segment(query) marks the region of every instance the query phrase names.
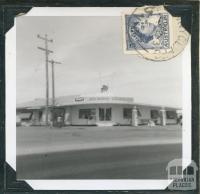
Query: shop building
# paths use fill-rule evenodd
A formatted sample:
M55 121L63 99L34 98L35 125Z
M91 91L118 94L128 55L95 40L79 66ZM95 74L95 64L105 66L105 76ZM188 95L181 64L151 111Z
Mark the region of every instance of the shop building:
M55 98L55 107L49 106L48 117L49 123L56 123L59 119L63 126L77 125L98 126L130 125L134 126L143 125L160 125L177 124L178 112L180 112L180 108L146 104L136 103L132 97L123 97L115 96L107 92L100 91L102 93L91 95L69 96ZM45 99L36 99L33 101L17 105L17 118L23 123L30 125L45 125ZM49 103L51 105L51 99Z

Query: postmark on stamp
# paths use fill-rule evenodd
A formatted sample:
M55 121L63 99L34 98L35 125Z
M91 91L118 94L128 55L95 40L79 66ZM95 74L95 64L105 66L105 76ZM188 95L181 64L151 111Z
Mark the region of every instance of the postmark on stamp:
M176 56L183 50L187 43L189 38L189 34L181 25L181 19L176 17L172 17L164 8L163 6L152 6L150 7L147 6L143 7L135 8L123 14L123 34L124 54L136 54L141 56L147 59L158 61L167 60Z
M169 49L170 44L169 43L170 39L169 32L169 26L168 15L166 14L158 14L150 15L146 14L144 15L138 15L128 16L130 15L125 16L126 21L127 35L126 33L127 48L128 50L139 49Z

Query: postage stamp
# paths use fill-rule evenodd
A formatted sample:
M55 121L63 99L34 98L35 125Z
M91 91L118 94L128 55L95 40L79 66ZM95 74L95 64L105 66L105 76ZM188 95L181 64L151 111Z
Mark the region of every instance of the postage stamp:
M157 14L151 15L147 14L143 15L136 15L136 14L132 16L128 15L125 16L127 32L126 34L127 50L142 49L169 49L170 44L169 43L170 39L169 32L169 19L168 14Z
M158 61L163 60L167 60L174 57L180 53L184 48L187 43L189 38L189 34L181 25L181 19L177 17L173 17L165 10L163 6L147 6L143 7L135 8L123 14L123 34L124 54L136 54L141 56L147 59Z

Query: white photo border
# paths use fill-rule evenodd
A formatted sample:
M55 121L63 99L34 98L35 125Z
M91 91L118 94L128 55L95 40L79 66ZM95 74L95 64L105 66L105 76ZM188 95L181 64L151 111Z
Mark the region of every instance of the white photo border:
M138 179L128 180L118 180L107 179L103 180L25 180L33 189L40 190L164 190L172 182L168 180L142 180ZM16 21L14 27L9 30L6 35L6 162L16 171ZM182 104L183 112L183 118L182 149L184 166L187 166L191 161L192 146L191 137L191 57L190 40L182 53L182 63L183 67L182 71L183 75L183 100ZM19 17L40 16L120 16L123 11L131 7L92 7L88 8L86 7L60 8L48 7L44 8L40 7L34 7L27 14Z

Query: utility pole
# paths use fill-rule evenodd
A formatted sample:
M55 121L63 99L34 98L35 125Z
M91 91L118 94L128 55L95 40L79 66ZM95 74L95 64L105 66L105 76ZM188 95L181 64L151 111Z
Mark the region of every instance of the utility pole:
M48 56L51 52L52 53L54 52L48 49L48 43L51 42L52 44L53 40L52 39L48 39L47 33L46 35L45 33L45 37L43 37L38 34L37 37L38 38L44 41L45 43L45 48L40 47L36 47L39 49L45 52L45 61L46 67L45 65L46 69L46 105L45 110L46 114L45 121L47 126L48 124L48 115L49 99L49 84L48 69Z
M61 62L59 62L52 60L47 61L50 63L51 63L52 67L52 105L54 109L55 103L55 84L54 69L54 64L61 64Z
M55 123L55 115L54 111L55 105L55 84L54 69L54 64L62 64L59 62L57 62L53 60L50 60L47 62L51 63L52 69L52 116L53 120L52 118L53 124L54 127Z

